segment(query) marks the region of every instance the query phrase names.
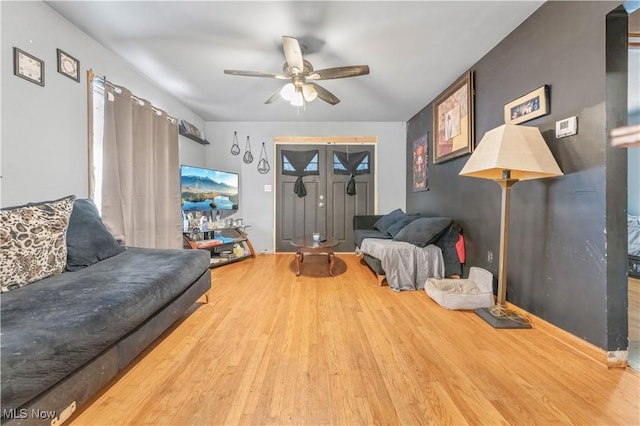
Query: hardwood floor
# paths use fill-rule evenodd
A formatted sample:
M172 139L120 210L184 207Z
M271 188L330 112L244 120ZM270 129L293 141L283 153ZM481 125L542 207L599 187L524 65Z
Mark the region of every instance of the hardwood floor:
M538 330L494 330L472 312L446 311L431 301L423 291L397 293L377 285L375 276L351 254L337 254L333 278L328 276L326 257L306 257L300 278L294 276L294 255L265 255L214 270L209 305L196 305L190 314L168 332L69 423L76 425L136 425L329 424L340 425L371 424L590 424L640 425L640 375L621 369L606 370L605 366L577 353Z

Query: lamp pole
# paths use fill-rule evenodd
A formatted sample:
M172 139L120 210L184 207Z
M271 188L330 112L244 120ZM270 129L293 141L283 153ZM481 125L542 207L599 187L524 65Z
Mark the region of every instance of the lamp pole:
M500 232L499 264L498 279L497 305L504 307L506 303L507 277L507 255L509 227L510 195L510 188L519 180L510 178L510 170L503 170L502 179L495 180L502 189L501 217Z

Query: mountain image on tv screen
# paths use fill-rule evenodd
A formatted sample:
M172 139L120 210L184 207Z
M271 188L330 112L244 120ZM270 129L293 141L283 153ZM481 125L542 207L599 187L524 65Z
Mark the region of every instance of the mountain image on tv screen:
M182 210L187 211L218 210L237 210L239 197L238 184L238 174L234 173L189 166L181 166L181 188Z

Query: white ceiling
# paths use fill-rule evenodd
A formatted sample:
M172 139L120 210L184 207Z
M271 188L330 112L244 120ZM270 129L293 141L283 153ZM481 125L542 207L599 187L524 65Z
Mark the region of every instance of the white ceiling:
M155 84L171 93L206 121L407 121L499 42L540 6L544 1L375 1L324 1L318 2L296 1L195 1L47 1L49 5L95 39L114 51ZM321 85L341 99L339 104L332 106L318 99L299 109L281 100L265 106L265 101L284 84L282 80L224 75L224 68L281 73L284 60L281 44L282 34L299 38L308 48L304 56L317 69L348 65L368 64L371 70L369 75L343 79L320 81Z

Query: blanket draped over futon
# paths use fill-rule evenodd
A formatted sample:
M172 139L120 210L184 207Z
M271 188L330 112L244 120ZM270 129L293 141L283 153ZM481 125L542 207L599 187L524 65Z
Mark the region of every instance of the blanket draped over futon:
M386 274L386 279L390 288L395 291L410 290L422 290L428 277L444 278L445 266L441 248L434 245L429 245L425 247L419 247L413 244L405 242L385 239L365 238L361 244L360 250L364 253L379 259Z

